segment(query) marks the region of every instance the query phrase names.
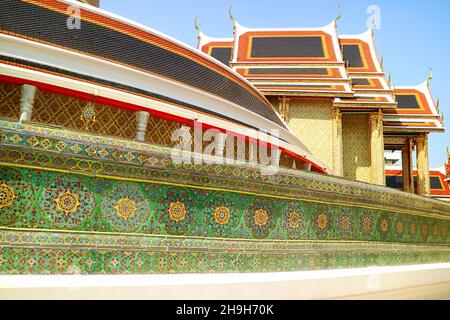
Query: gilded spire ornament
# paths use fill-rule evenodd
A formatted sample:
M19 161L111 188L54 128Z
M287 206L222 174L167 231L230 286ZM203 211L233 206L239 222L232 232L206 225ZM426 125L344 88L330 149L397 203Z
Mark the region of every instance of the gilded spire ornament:
M429 82L432 78L432 67L429 67L430 72L428 78L427 76L426 83L428 87L429 83Z
M233 15L231 9L232 11L232 7L230 6L228 10L229 16L229 17L233 22L233 24L236 24L236 21Z
M201 30L198 25L198 16L197 16L194 21L194 25L195 29L198 33L201 33Z
M338 13L335 19L334 20L335 23L337 23L337 21L341 19L342 15L342 12L341 5L338 5Z

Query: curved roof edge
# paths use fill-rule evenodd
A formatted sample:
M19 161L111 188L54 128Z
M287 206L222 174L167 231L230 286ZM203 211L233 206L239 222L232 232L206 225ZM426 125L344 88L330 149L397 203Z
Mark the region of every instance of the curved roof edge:
M129 19L113 13L93 6L76 0L58 0L58 2L64 3L69 5L73 5L84 9L101 15L106 16L112 19L126 24L137 28L143 31L154 34L166 40L174 43L178 45L183 48L188 50L195 54L199 55L204 58L213 63L218 67L230 73L250 87L270 106L270 103L259 91L256 87L244 77L236 72L229 68L224 68L224 65L219 62L206 53L202 52L191 46L179 40L147 26Z

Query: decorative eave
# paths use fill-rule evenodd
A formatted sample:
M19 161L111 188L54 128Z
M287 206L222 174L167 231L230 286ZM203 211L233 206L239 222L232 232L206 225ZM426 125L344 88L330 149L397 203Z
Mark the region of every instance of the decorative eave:
M248 80L255 84L270 84L289 83L291 84L296 83L300 84L303 83L307 83L318 84L316 83L329 84L327 83L335 84L350 85L349 79L335 78L295 78L291 77L287 78L263 77L259 77L245 76Z
M198 36L198 40L197 49L201 50L202 52L207 53L209 53L202 49L208 45L210 45L216 43L229 43L231 48L233 45L233 38L223 38L211 37L204 34L203 32L199 31Z
M394 110L386 110L383 117L385 121L394 122L404 122L404 126L412 129L413 128L420 129L415 127L413 123L422 123L421 131L443 131L445 130L442 118L439 114L438 109L431 94L428 82L430 78L425 81L417 86L407 86L397 87L395 91L397 96L403 95L406 96L415 96L416 101L416 105L411 105L411 109L403 106ZM429 122L430 126L425 128L423 126Z
M292 91L286 90L282 91L278 90L279 91L273 90L268 90L260 89L260 92L267 96L285 96L312 97L329 97L333 98L338 97L352 97L354 93L350 93L339 91L328 91L306 90L290 90Z
M421 120L415 119L403 119L405 118L389 119L383 118L383 126L385 131L392 132L444 132L445 128L441 126L441 122L439 120L425 119Z
M334 106L345 109L355 109L359 108L370 109L370 108L377 109L391 109L396 108L397 104L391 96L389 92L377 91L363 92L365 91L359 91L353 88L355 94L353 99L344 99L336 98L334 101Z
M363 110L370 109L368 110L386 109L395 107L395 106L389 103L385 103L381 102L379 103L373 102L369 103L365 102L354 103L342 102L338 102L334 101L334 106L340 108L340 109L357 110Z

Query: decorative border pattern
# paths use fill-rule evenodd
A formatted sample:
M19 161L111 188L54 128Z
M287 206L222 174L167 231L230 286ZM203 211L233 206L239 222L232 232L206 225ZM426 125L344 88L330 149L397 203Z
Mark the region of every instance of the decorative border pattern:
M317 200L383 209L393 211L426 216L438 216L445 219L450 219L450 205L443 202L374 185L315 173L281 168L278 174L270 176L261 175L260 166L243 163L236 165L194 164L189 163L175 164L170 160L171 149L146 143L67 130L0 120L0 162L7 164L42 168L115 178L177 184L182 181L187 185L205 188L218 188L239 192L256 193L269 196Z
M144 182L134 182L27 168L0 167L0 181L14 193L8 195L9 201L1 210L1 226L13 228L147 234L197 236L209 238L298 240L303 241L326 240L376 241L406 243L449 244L450 220L396 213L389 211L353 206L269 197L218 190L212 190ZM228 213L223 220L217 219L217 210Z
M0 274L89 274L182 273L247 272L267 272L362 267L374 265L398 265L448 262L450 258L450 249L447 247L385 244L381 243L322 243L318 242L294 243L287 241L251 241L202 239L186 237L159 237L123 235L99 235L52 232L35 232L0 230Z

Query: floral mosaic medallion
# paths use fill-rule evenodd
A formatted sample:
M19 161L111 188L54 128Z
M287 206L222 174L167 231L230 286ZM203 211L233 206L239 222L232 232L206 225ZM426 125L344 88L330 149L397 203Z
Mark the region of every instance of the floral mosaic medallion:
M381 240L385 241L390 240L395 237L392 234L395 228L394 223L393 215L385 212L381 212L378 217L377 224L377 231Z
M120 199L116 206L114 207L116 210L118 215L124 219L126 220L130 217L134 215L137 210L137 206L136 206L135 202L127 197Z
M262 227L266 224L269 218L268 214L266 210L262 208L259 209L254 212L254 221L255 225Z
M164 226L166 231L170 234L187 234L191 228L197 228L198 211L197 202L195 197L188 189L176 187L174 188L161 188L161 195L158 201L156 215L158 221Z
M336 223L336 228L338 232L338 237L341 237L345 239L355 239L355 228L356 228L354 211L349 208L339 206L335 210L337 222Z
M405 232L407 236L406 237L409 241L414 242L419 242L421 239L418 224L418 220L416 216L408 216L403 218L406 222L406 224L404 227L404 232Z
M58 209L62 210L63 211L67 214L75 210L80 204L77 195L69 190L67 190L63 193L62 193L55 199L54 200L57 204Z
M371 239L374 225L374 217L372 213L366 209L362 209L361 212L359 220L359 225L360 233L363 239Z
M432 236L431 241L434 242L440 242L442 237L441 230L440 226L435 222L431 221L431 234Z
M150 206L149 201L146 196L141 190L140 186L137 184L129 182L118 182L105 192L101 200L100 208L101 214L105 221L109 224L112 231L129 232L138 231L141 226L147 221L150 215Z
M297 229L299 227L300 221L300 215L296 211L292 211L289 215L289 227L292 229Z
M228 223L228 220L229 222L231 216L230 212L228 208L224 206L219 206L221 207L217 207L214 212L214 218L217 223L222 225Z
M431 236L431 229L429 221L427 218L421 218L420 220L419 231L423 242L428 241Z
M34 201L34 194L32 185L24 179L22 174L20 172L10 168L2 167L0 170L0 226L7 226L15 223L19 218L30 210Z
M308 226L307 207L303 202L292 201L288 201L282 210L281 219L281 227L285 232L288 239L307 239Z
M53 227L60 229L66 229L73 230L79 228L90 219L94 211L95 205L95 198L94 193L90 191L83 180L75 176L61 175L57 175L50 184L43 188L38 201L38 205L43 215Z
M334 221L334 216L332 212L328 208L323 205L319 204L311 204L311 221L312 227L318 239L327 239L332 236Z
M4 183L0 184L0 209L11 204L12 202L16 197L12 188L5 183L3 182Z
M264 198L256 198L247 206L245 216L245 222L248 227L255 238L266 238L274 228L276 224L277 218L276 213L278 212L276 204L270 199Z
M393 231L392 229L393 234L393 238L397 241L401 241L405 239L410 239L412 238L409 233L408 230L409 224L409 220L407 217L400 215L394 215L393 220Z
M171 219L177 222L181 221L182 220L186 217L187 211L185 207L184 203L181 202L177 200L176 202L171 202L169 207L168 210L168 211L170 218Z
M208 235L222 237L228 237L234 232L242 215L242 207L238 204L246 199L241 195L236 195L218 192L211 195L203 204L203 210L202 219L206 229L205 235Z

